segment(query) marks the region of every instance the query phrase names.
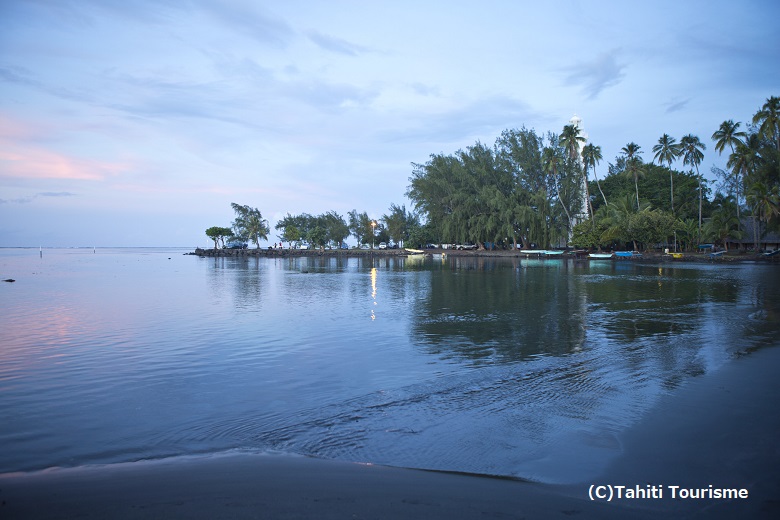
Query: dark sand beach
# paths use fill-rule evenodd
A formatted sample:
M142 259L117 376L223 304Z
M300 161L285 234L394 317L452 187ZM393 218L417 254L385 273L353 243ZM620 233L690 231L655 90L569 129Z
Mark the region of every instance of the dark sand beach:
M628 431L620 434L621 454L603 475L592 482L563 486L504 479L322 460L290 455L234 453L44 471L0 476L0 517L4 519L115 518L337 518L368 519L423 518L427 519L518 518L776 518L780 511L780 423L778 411L780 349L770 348L742 356L714 373L699 377L662 398L647 416ZM610 484L632 487L663 486L663 499L625 499L609 502L588 500L589 486ZM668 486L706 488L710 485L717 488L745 488L749 496L745 499L671 499Z

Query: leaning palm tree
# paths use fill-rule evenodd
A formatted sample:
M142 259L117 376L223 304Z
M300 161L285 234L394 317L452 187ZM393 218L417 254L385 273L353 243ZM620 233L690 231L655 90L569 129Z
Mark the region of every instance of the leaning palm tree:
M674 215L674 198L673 175L671 168L672 163L680 156L680 145L676 143L676 139L664 133L656 145L651 149L654 153L654 160L657 160L660 164L665 162L669 170L670 178L670 199L672 212Z
M637 208L639 208L640 204L638 188L638 179L644 172L640 165L641 165L641 160L638 156L642 153L640 150L640 146L635 143L631 142L620 150L626 155L626 174L632 178L633 178L635 184Z
M595 169L596 166L603 158L600 146L596 146L592 144L584 145L582 152L582 157L585 170L589 167L593 168L594 177L596 180L598 188L604 201L605 207L608 203L607 200L601 187Z
M760 110L754 115L752 120L753 124L759 126L759 132L762 136L775 142L777 150L780 150L780 97L773 96L768 98Z
M702 178L699 172L698 166L702 161L704 157L703 151L707 148L696 135L688 134L682 138L680 142L684 165L693 165L696 170L699 186L699 241L701 238L702 216L702 207L703 195Z

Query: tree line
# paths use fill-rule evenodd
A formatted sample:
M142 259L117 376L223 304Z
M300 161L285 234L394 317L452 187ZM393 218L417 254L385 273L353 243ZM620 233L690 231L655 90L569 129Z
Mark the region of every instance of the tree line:
M564 126L560 134L549 132L543 136L528 128L504 130L491 147L480 142L451 154L432 154L426 164L413 163L406 195L414 204L411 212L403 205L391 204L388 213L375 220L365 212L350 211L346 218L334 211L317 215L287 215L275 225L280 240L291 245L305 242L316 247L340 247L351 234L359 245L385 241L419 247L429 243L471 243L480 247L545 248L567 246L591 248L648 248L658 244L692 248L705 241L724 242L745 237L745 216L752 220L753 240L758 248L763 233L780 228L780 97L769 97L748 124L726 120L711 136L716 153L728 153L727 170L711 169L720 181L712 187L699 171L707 145L691 133L678 140L664 132L652 149L652 161L644 162L642 146L629 141L600 180L597 169L603 160L601 147L585 141L576 123ZM232 236L255 242L268 239L269 228L259 209L232 203L236 216L231 228L211 227L206 232L216 246ZM681 171L672 167L681 162Z
M335 211L331 211L318 215L313 215L306 213L295 215L288 214L275 225L280 243L286 242L289 247L295 247L303 243L319 248L329 247L340 248L349 236L353 236L359 245L387 242L402 244L415 236L420 226L419 217L416 213L407 211L405 205L391 204L387 214L382 215L379 219L371 219L367 212L349 211L346 219ZM268 240L269 226L259 209L232 203L236 216L231 227L212 226L206 230L206 235L213 240L215 249L232 239L254 242L259 249L259 240Z
M691 248L707 240L725 243L728 238L743 238L743 213L753 218L754 241L758 245L762 233L778 227L780 208L780 125L778 121L779 97L769 97L743 131L740 123L725 121L712 135L717 153L730 152L727 171L715 171L721 180L711 201L712 190L700 172L706 146L697 135L687 134L678 141L665 133L652 148L652 161L645 163L641 146L631 141L624 147L601 181L596 168L603 159L600 146L585 143L576 124L565 125L561 133L541 135L528 128L505 130L491 148L479 142L453 154L433 154L425 164L414 164L407 195L421 212L432 236L443 242L466 242L544 248L568 245L589 248L618 247L648 248L660 243ZM672 169L680 161L684 171Z

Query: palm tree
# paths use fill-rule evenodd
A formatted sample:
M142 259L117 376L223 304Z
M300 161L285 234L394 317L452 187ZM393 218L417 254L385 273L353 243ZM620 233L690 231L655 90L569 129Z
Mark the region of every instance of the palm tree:
M572 124L565 125L561 134L559 142L567 152L571 160L579 167L580 151L581 144L586 142L585 138L581 136L579 127ZM590 198L587 175L587 169L583 168L582 172L583 176L583 181L587 203L589 210L589 218L593 217L593 210Z
M752 123L759 126L759 132L762 136L775 142L777 150L780 150L780 97L773 96L768 98L762 108L753 116Z
M674 199L673 174L671 167L672 163L679 157L681 152L680 145L676 143L676 139L664 133L652 150L654 153L654 160L656 160L660 163L666 162L670 175L670 199L672 212L674 215Z
M754 215L758 217L759 222L764 222L768 223L773 217L780 215L780 186L777 185L771 186L762 181L756 181L746 189L746 195L747 202L753 209ZM760 239L758 231L760 224L756 222L754 217L754 245L758 246Z
M727 120L722 123L717 131L712 134L711 138L716 142L715 147L716 151L721 155L726 146L729 146L733 156L736 146L743 144L742 138L746 138L746 133L738 130L741 123L736 123L732 120ZM740 222L740 180L739 176L740 170L734 170L736 189L736 209L737 221Z
M702 179L697 166L701 163L704 157L703 152L707 147L702 143L698 137L691 134L688 134L682 138L680 143L683 160L683 165L693 165L696 169L699 185L699 241L701 238L702 216L702 204L703 196Z
M580 131L578 127L574 125L565 125L559 139L559 143L567 152L571 160L577 161L579 157L579 151L580 143L584 143L586 139L580 135Z
M644 172L640 165L642 160L637 156L642 153L640 150L640 146L635 143L631 142L620 150L626 155L626 174L634 179L636 192L636 200L638 210L640 206L638 187L638 179Z
M582 152L583 163L586 171L589 166L593 169L595 180L596 178L597 185L604 201L605 207L608 203L607 200L601 187L595 169L596 165L603 159L600 146L596 146L592 144L584 145Z
M722 242L727 252L728 250L728 238L742 239L743 233L739 228L739 222L732 212L733 208L728 207L733 203L729 201L722 205L723 206L713 213L710 219L704 227L704 232L707 237L715 242Z
M580 135L580 130L578 126L572 125L565 125L561 134L559 142L569 155L569 157L579 170L580 163L580 147L587 140ZM590 201L590 190L588 187L588 178L587 171L584 167L582 170L582 179L585 189L585 198L588 202L587 206L590 211L587 217L593 219L593 205Z

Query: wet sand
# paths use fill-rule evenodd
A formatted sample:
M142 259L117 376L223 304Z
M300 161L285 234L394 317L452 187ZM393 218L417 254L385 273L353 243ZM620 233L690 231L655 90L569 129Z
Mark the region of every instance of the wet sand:
M622 453L601 478L575 485L559 486L504 479L312 459L298 456L237 453L54 470L22 474L0 475L0 519L143 518L396 519L557 518L780 518L780 348L770 348L739 358L713 374L698 377L663 398L641 422L621 435ZM733 500L672 500L667 489L663 498L590 502L588 492L590 485L662 486L746 488L750 498Z

